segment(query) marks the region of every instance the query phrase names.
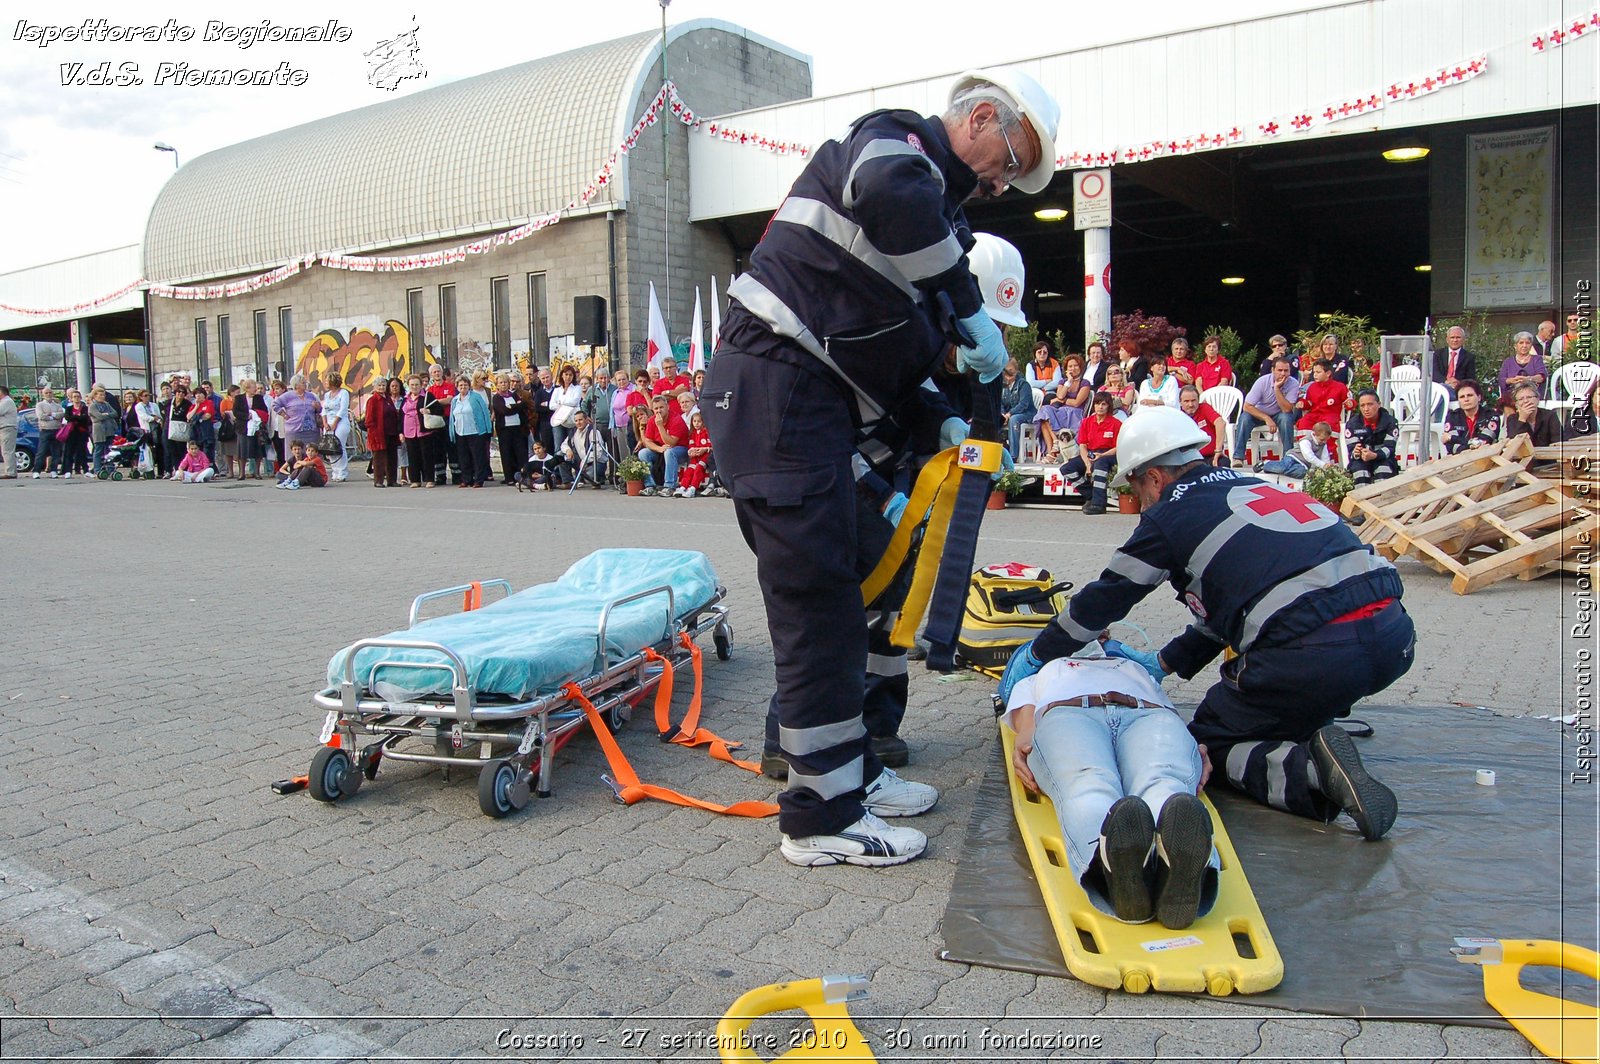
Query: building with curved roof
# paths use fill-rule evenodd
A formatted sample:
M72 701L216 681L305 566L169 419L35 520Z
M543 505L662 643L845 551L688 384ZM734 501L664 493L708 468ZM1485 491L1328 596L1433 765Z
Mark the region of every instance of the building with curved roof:
M453 363L461 349L488 355L496 364L549 358L550 338L573 335L575 296L601 296L609 302L614 349L624 354L642 338L647 284L655 280L663 302L686 318L697 284L735 270L735 249L721 234L688 225L688 130L671 120L652 125L588 202L570 209L651 103L661 86L661 35L637 34L497 70L222 148L186 163L165 186L151 210L144 242L144 275L158 290L151 302L150 325L156 372L190 367L221 381L288 372L317 344L337 349L363 330L379 338L389 332L416 364L431 356ZM713 115L807 97L811 88L810 58L727 23L703 19L669 28L666 70L689 106ZM257 275L314 254L419 256L500 234L559 211L560 222L519 241L456 262L400 272L358 272L315 265L289 280L240 295L201 300L159 299L159 285L209 285Z

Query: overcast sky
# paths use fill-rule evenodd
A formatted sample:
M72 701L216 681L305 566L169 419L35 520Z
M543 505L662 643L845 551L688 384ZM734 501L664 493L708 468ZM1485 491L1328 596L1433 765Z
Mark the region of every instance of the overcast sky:
M173 171L173 155L152 149L158 140L176 148L181 163L228 144L479 73L661 25L657 0L595 0L491 5L470 0L418 9L388 2L275 0L272 4L128 3L96 5L22 0L6 5L0 59L0 272L139 242L151 203ZM812 56L817 96L1202 25L1317 5L1311 0L1220 0L1205 6L1171 0L1135 0L1118 4L1027 0L961 6L860 0L810 0L804 3L674 0L667 14L671 24L706 17L733 22ZM424 79L405 82L392 93L368 84L365 51L412 28L414 17ZM159 66L186 64L192 69L239 68L302 71L304 84L239 87L156 85ZM325 25L330 16L349 34L343 43L206 42L209 21L237 27ZM56 28L81 26L86 18L118 26L182 27L194 31L189 41L42 41ZM143 78L144 85L95 85L100 70Z

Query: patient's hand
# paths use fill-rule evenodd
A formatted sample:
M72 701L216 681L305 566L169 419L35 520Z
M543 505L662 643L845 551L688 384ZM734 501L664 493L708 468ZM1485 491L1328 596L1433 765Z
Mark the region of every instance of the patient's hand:
M1207 785L1212 771L1212 765L1206 744L1198 744L1198 750L1201 760L1201 774L1197 794L1203 791Z
M1013 714L1015 729L1015 738L1013 758L1013 768L1017 777L1031 794L1040 794L1038 785L1027 763L1027 759L1033 748L1033 737L1035 721L1035 708L1031 705L1017 707Z

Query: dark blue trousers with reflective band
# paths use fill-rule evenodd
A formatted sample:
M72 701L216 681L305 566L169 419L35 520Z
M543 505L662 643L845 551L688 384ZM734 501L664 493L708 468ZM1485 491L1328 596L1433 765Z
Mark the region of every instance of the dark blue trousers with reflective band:
M1221 679L1207 691L1189 728L1196 741L1206 745L1216 776L1263 804L1327 823L1341 810L1312 785L1308 742L1318 729L1349 714L1355 701L1383 691L1409 670L1414 658L1414 625L1398 600L1372 617L1323 627L1287 644L1255 648L1221 665Z
M700 401L724 483L732 495L741 532L757 558L757 572L773 646L780 747L790 766L789 789L778 795L780 831L791 836L834 833L861 818L865 783L875 779L882 768L870 751L862 718L867 626L858 577L854 480L851 469L854 428L845 396L835 383L790 365L723 348L712 363Z

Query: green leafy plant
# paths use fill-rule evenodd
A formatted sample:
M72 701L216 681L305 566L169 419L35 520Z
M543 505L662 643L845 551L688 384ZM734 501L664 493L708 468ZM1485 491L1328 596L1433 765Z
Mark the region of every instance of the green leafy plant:
M644 482L649 476L650 468L647 463L635 456L629 456L621 461L618 465L618 475L625 482Z
M1307 494L1337 511L1343 499L1355 486L1353 478L1345 468L1335 463L1330 463L1307 472L1302 490Z
M1324 337L1331 334L1337 338L1340 352L1346 355L1354 355L1358 346L1363 348L1361 359L1352 359L1352 372L1350 386L1352 394L1373 386L1371 373L1367 363L1378 361L1380 346L1380 333L1366 317L1335 311L1326 318L1321 318L1314 328L1297 331L1291 338L1290 356L1299 359L1300 380L1310 382L1310 365L1320 357L1320 346Z
M1028 482L1026 478L1014 470L1010 470L1002 473L994 482L994 488L1005 493L1009 497L1014 498L1021 494Z

